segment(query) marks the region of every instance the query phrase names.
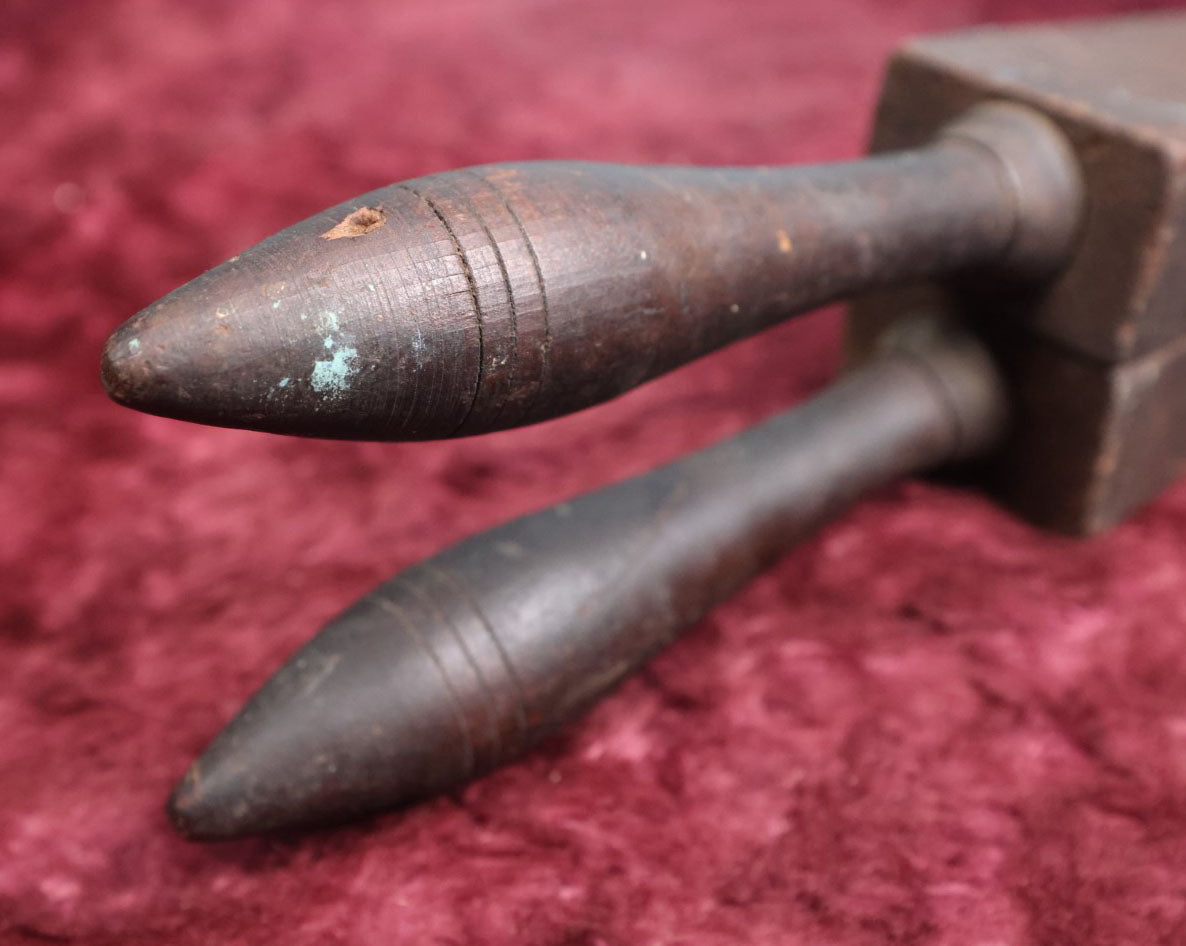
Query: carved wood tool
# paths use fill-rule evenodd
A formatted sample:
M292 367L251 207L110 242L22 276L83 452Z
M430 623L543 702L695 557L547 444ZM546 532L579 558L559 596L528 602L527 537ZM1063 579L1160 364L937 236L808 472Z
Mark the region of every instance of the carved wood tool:
M195 764L171 799L170 814L183 835L210 840L281 827L322 824L411 801L453 787L520 754L576 716L797 541L865 492L895 479L987 448L1001 431L1005 393L985 350L971 338L930 339L875 360L808 404L652 473L574 499L476 536L396 576L332 621L264 686ZM918 335L942 331L923 321Z
M480 433L539 421L607 400L681 364L800 312L871 287L977 267L1024 277L1052 264L1066 243L1074 186L1059 134L1036 112L999 107L961 115L921 147L838 166L761 169L660 168L553 162L472 168L392 185L312 217L187 284L131 319L112 336L104 355L103 380L114 399L147 411L207 423L313 436L387 440L429 439Z
M454 436L517 426L589 406L807 307L862 292L850 319L851 375L807 405L680 462L476 536L391 580L331 623L254 697L176 789L170 811L184 834L212 838L339 820L441 791L513 757L571 718L810 530L877 484L954 459L976 456L984 486L1039 524L1082 534L1112 525L1175 478L1186 448L1186 66L1186 15L1165 15L1069 26L981 30L913 42L891 62L869 159L830 167L752 170L629 168L575 164L506 165L442 174L377 191L299 224L180 289L126 323L107 344L103 379L116 400L185 419L304 435L388 439Z

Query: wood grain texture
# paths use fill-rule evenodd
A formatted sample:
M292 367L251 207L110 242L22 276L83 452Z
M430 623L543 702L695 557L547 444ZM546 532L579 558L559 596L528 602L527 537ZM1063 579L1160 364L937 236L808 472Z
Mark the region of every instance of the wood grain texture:
M197 761L172 796L169 811L185 835L207 840L332 823L431 796L512 760L585 710L793 545L869 490L908 473L988 448L1004 427L1005 392L985 350L965 337L931 339L877 360L799 408L651 473L575 498L469 539L392 578L334 620L272 677Z
M953 138L917 150L834 166L764 169L634 167L563 162L488 166L424 177L369 193L287 229L164 298L122 326L107 346L103 377L116 400L145 410L206 423L312 436L383 440L429 439L479 433L529 424L596 404L797 313L872 287L998 263L1009 248L1020 212L996 155Z
M1039 293L1014 293L987 279L964 287L905 287L869 296L852 308L850 348L856 356L872 347L881 328L922 305L939 305L983 326L1010 378L1015 405L1013 431L983 478L995 496L1035 524L1075 534L1091 534L1117 525L1179 478L1186 462L1186 221L1186 76L1179 51L1186 47L1186 17L1179 12L1145 15L1123 20L1022 27L983 27L958 34L915 39L892 59L876 123L873 148L891 152L927 141L953 117L986 100L1010 100L1041 112L1059 126L1083 173L1083 224L1066 266Z

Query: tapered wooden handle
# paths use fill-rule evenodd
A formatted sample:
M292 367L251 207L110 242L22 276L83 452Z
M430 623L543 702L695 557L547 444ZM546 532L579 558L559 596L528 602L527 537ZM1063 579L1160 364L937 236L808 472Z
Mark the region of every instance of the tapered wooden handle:
M452 786L514 757L578 714L797 541L861 494L891 479L988 446L1001 427L1003 404L999 381L979 346L961 339L875 362L806 405L684 460L478 535L395 577L336 619L271 679L194 766L172 800L172 813L183 833L202 838L226 837L285 826L319 824L413 800Z
M1018 106L996 105L973 110L926 148L834 166L745 170L637 167L573 163L498 165L440 174L384 188L306 220L183 287L126 323L107 344L103 376L113 398L141 409L207 423L328 437L399 440L474 434L526 424L591 406L794 314L875 286L993 264L1009 271L1042 269L1065 255L1077 216L1077 176L1061 137L1046 120Z

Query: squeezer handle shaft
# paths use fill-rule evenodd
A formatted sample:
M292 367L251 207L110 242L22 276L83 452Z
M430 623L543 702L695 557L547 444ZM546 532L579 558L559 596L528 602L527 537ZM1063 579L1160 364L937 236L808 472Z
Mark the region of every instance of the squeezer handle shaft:
M447 789L514 757L578 714L793 545L858 497L896 478L987 448L1002 427L1004 405L1000 382L980 344L950 333L876 359L810 401L745 432L655 471L578 497L468 539L382 585L328 625L266 684L196 765L173 797L172 812L183 832L199 837L223 837L289 825L319 824L402 803Z

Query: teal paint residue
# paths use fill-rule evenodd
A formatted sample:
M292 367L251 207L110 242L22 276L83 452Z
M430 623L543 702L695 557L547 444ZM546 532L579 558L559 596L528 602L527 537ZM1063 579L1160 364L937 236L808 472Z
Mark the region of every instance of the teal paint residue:
M324 312L324 324L327 331L336 332L340 330L339 320L337 314L331 311Z
M135 355L140 350L140 343L138 338L131 338L128 343L128 348L131 354Z
M285 377L278 382L278 387L283 388L287 386L291 378Z
M279 308L281 304L280 300L275 300L272 304L272 308L274 309L278 309Z
M310 380L313 389L319 393L333 397L342 395L348 388L351 377L355 370L355 363L359 354L354 347L344 347L335 351L331 359L315 361Z
M333 340L332 336L326 336L324 340L324 345L326 349L331 349L333 346Z

